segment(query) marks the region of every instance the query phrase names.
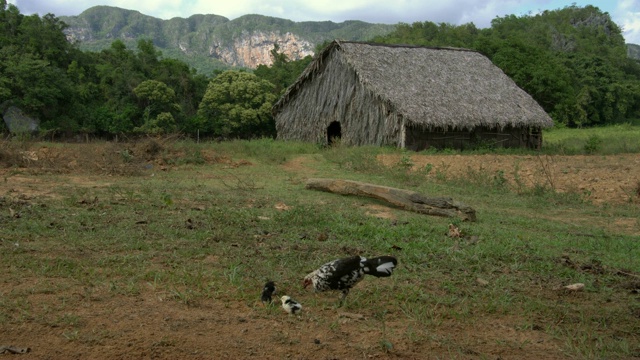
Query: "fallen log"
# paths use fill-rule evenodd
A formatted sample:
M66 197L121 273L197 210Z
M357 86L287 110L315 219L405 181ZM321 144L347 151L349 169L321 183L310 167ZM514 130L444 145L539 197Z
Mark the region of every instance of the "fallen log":
M306 188L309 189L322 191L345 195L351 195L368 197L382 200L395 206L406 210L428 215L447 217L458 217L464 220L472 221L476 221L476 211L470 206L447 197L429 197L413 191L348 180L318 178L307 179Z

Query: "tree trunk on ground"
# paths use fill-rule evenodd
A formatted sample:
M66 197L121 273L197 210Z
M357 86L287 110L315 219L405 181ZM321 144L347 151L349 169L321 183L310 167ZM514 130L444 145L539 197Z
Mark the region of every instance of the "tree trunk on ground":
M345 195L352 195L369 197L385 201L397 207L407 210L423 214L447 217L458 217L464 220L472 221L476 221L476 210L465 204L446 197L428 197L419 193L407 190L347 180L334 179L312 178L307 181L306 188Z

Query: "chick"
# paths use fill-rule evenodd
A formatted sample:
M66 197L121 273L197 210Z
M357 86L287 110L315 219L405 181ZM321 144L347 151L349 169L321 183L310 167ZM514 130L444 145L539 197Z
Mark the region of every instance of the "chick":
M295 314L301 312L302 308L301 304L292 299L288 296L282 296L281 298L282 306L284 310L291 314Z
M272 294L273 296L276 292L275 282L271 281L267 281L264 286L261 297L261 301L264 303L271 303L272 301Z

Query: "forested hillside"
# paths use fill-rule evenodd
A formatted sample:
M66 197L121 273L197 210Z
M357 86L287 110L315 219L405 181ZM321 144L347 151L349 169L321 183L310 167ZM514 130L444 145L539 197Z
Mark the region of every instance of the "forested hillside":
M187 63L161 51L151 38L143 37L129 43L120 39L122 33L137 33L137 28L125 29L115 25L92 29L96 33L118 28L107 48L93 51L83 50L67 40L68 25L54 15L23 15L16 6L0 0L0 110L6 122L16 115L16 109L39 122L39 132L51 137L83 134L100 137L110 137L115 135L181 133L192 136L249 138L276 135L270 108L287 86L293 82L311 60L310 56L293 61L277 43L267 52L272 65L260 65L253 71L230 70L200 73ZM572 127L598 125L632 121L640 118L640 61L629 58L619 27L597 8L573 6L532 16L496 18L489 29L478 29L472 24L457 26L429 22L397 25L396 30L386 35L374 37L373 41L434 46L454 46L475 49L487 56L539 102L558 124ZM198 17L193 17L190 27L198 29ZM114 24L131 24L127 21L113 19ZM209 19L227 24L223 18ZM227 28L230 33L243 31Z
M274 43L278 43L281 51L294 61L313 54L317 45L337 38L346 40L361 41L389 33L395 29L395 25L373 24L360 21L348 21L336 23L330 21L314 22L296 22L284 19L259 15L245 15L233 20L217 15L195 15L185 18L176 17L168 20L164 20L145 15L140 12L107 6L96 6L86 10L77 16L59 18L70 26L64 32L84 50L98 51L108 48L113 40L120 39L129 47L134 47L137 40L142 38L151 40L165 55L184 61L201 73L210 74L212 70L236 67L254 68L261 64L271 65L270 52Z

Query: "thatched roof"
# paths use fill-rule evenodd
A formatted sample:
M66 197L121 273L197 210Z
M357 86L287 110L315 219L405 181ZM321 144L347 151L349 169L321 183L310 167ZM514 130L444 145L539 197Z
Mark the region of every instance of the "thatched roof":
M332 52L339 52L344 63L351 67L364 87L381 98L405 118L406 123L430 128L469 129L477 126L500 127L512 126L516 127L529 126L545 128L553 126L553 121L532 97L519 87L486 57L476 51L453 48L435 48L334 41L316 56L294 84L290 86L273 108L274 116L278 114L306 83L322 72Z

